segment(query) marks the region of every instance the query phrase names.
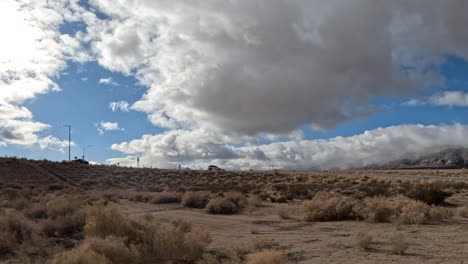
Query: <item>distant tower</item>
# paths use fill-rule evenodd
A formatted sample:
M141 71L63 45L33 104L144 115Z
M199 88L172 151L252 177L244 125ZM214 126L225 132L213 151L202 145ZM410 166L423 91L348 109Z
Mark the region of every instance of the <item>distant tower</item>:
M139 157L137 157L137 169L139 166L139 161L140 161Z

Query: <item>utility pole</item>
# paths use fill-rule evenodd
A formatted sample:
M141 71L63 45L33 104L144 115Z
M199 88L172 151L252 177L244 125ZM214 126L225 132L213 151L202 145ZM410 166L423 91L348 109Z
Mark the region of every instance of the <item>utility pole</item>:
M69 163L71 160L71 125L66 125L63 127L68 127L69 131L69 147L68 145L69 151Z

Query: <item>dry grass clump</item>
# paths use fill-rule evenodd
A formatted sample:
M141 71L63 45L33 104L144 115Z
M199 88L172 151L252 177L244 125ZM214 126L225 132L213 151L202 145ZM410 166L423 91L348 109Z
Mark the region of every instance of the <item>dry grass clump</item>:
M264 251L262 252L254 253L248 256L247 259L247 264L287 264L288 262L287 258L281 253L276 251Z
M92 250L83 248L79 248L68 251L63 252L55 256L50 263L53 264L113 264L107 258L103 256L98 254Z
M312 200L303 201L302 205L304 212L304 217L306 221L333 221L340 220L349 219L354 217L353 207L354 205L354 201L344 196L338 194L327 192L318 192Z
M403 234L399 233L396 233L392 235L390 239L390 243L392 246L392 251L394 254L398 254L402 255L408 249L409 245L405 238Z
M181 202L183 206L188 207L194 208L198 208L200 209L205 208L209 201L211 196L210 192L204 191L198 191L194 192L190 191L191 192L187 192L182 196L182 200Z
M371 235L368 233L359 232L357 236L357 240L356 243L358 247L363 249L366 250L370 249L370 246L373 239L372 235Z

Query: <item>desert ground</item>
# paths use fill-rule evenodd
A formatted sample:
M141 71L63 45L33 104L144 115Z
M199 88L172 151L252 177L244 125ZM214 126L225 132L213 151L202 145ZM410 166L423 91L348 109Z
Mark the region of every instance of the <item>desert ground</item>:
M224 263L237 264L332 263L468 263L468 170L409 170L297 171L225 171L171 170L88 165L64 162L36 161L13 158L0 158L0 263L50 263L54 264L103 263L109 264L140 263L196 263L201 264Z

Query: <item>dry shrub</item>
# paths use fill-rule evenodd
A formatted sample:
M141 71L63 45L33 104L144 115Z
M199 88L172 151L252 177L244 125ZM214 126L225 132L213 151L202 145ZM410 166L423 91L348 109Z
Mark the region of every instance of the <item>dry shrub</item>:
M290 210L289 210L286 208L278 208L276 212L278 216L282 219L291 219L291 215L289 214L291 214Z
M457 214L462 217L468 218L468 205L464 205L464 206L457 208Z
M112 236L123 237L133 241L133 240L137 240L137 234L136 230L132 227L130 222L128 218L124 216L116 205L108 205L96 204L96 205L87 207L86 214L86 224L84 228L86 235L100 238L104 239L107 237Z
M250 197L248 200L249 205L255 207L261 207L263 205L263 201L262 200L259 196L255 195L255 196Z
M421 184L412 186L412 188L405 190L405 196L425 203L431 205L439 205L445 202L445 199L451 196L452 193L445 191L441 182L439 181L429 181Z
M182 197L181 193L175 192L159 192L161 193L156 193L152 194L149 200L150 203L155 204L175 203L180 203L181 201L181 197Z
M408 249L409 245L406 241L406 240L403 234L399 233L396 233L392 235L390 239L390 243L392 246L392 251L394 254L398 254L402 255Z
M105 257L113 264L131 264L138 263L139 258L138 254L126 247L122 239L111 237L105 239L93 238L87 239L84 244L84 248L92 251L100 255Z
M143 263L178 260L193 261L200 259L211 240L207 232L192 228L190 223L183 221L174 221L170 223L161 223L155 222L153 217L146 217L133 220L122 214L116 205L96 205L88 207L87 214L87 221L85 229L87 235L104 239L108 238L114 240L113 236L119 238L127 245L132 244L141 257ZM113 250L123 245L119 242L112 248L107 248L107 250ZM93 249L107 257L106 252Z
M242 193L238 192L228 192L224 194L223 193L224 198L230 201L240 208L244 208L248 206L249 205L249 201L248 200Z
M366 250L370 249L370 245L373 239L372 235L371 235L368 233L359 232L357 236L357 240L356 242L358 247L362 248L362 249Z
M252 254L247 257L247 264L287 264L288 262L287 258L281 253L276 251L262 251L264 252L260 252Z
M338 194L326 192L320 192L315 195L313 199L305 201L302 204L305 216L304 217L306 221L331 221L349 219L354 217L353 212L354 201L352 199Z
M68 197L63 196L61 197L56 197L47 202L45 208L48 219L41 222L41 230L49 237L55 236L62 237L69 236L76 233L80 233L82 231L85 224L86 217L81 202L75 197L70 196ZM42 214L41 209L39 205L37 214Z
M74 197L68 197L60 196L62 197L57 197L50 200L46 205L47 214L50 218L54 219L58 217L63 216L70 214L73 214L77 209L82 207L82 203L77 199Z
M422 224L432 220L432 221L436 221L448 218L452 216L451 210L442 207L430 206L422 202L411 199L403 196L390 197L392 198L384 197L373 197L364 199L362 203L355 206L353 210L360 218L370 222L380 223L385 222L397 222L403 224Z
M30 201L27 199L23 197L21 197L16 199L15 199L11 201L10 205L11 207L16 209L17 210L23 210L29 207L30 205Z
M55 256L51 262L51 264L112 264L107 258L89 249L81 248L77 248L79 249L75 249L61 253Z
M28 221L23 217L15 213L10 212L0 214L0 255L13 253L20 245L27 242L31 240L33 235L33 231L32 227Z
M55 218L50 218L45 220L40 223L41 229L47 236L51 237L55 236L56 237L63 237L70 236L74 234L79 233L82 231L85 224L86 217L83 210L79 210L79 211L69 214L62 216L58 216Z
M354 209L361 218L369 222L379 223L384 222L390 222L392 217L394 216L394 208L393 204L389 203L388 198L384 197L374 197L370 198L365 198L361 204L356 205Z
M40 203L34 203L36 204L32 204L32 206L25 211L25 215L30 218L35 219L40 219L47 218L47 212L46 207L44 204Z
M241 208L239 207L230 200L220 197L216 197L218 198L211 199L205 208L208 213L217 214L234 214L238 212Z
M162 224L156 223L146 223L144 231L145 235L141 246L142 250L142 257L145 262L160 260L164 260L168 261L173 260L177 260L194 261L202 257L206 247L211 243L211 238L207 232L199 230L193 230L188 222L178 221Z
M204 191L198 191L194 192L190 191L191 192L187 192L182 196L182 200L181 202L183 206L188 207L194 208L198 208L200 209L205 208L209 201L210 197L210 192Z

